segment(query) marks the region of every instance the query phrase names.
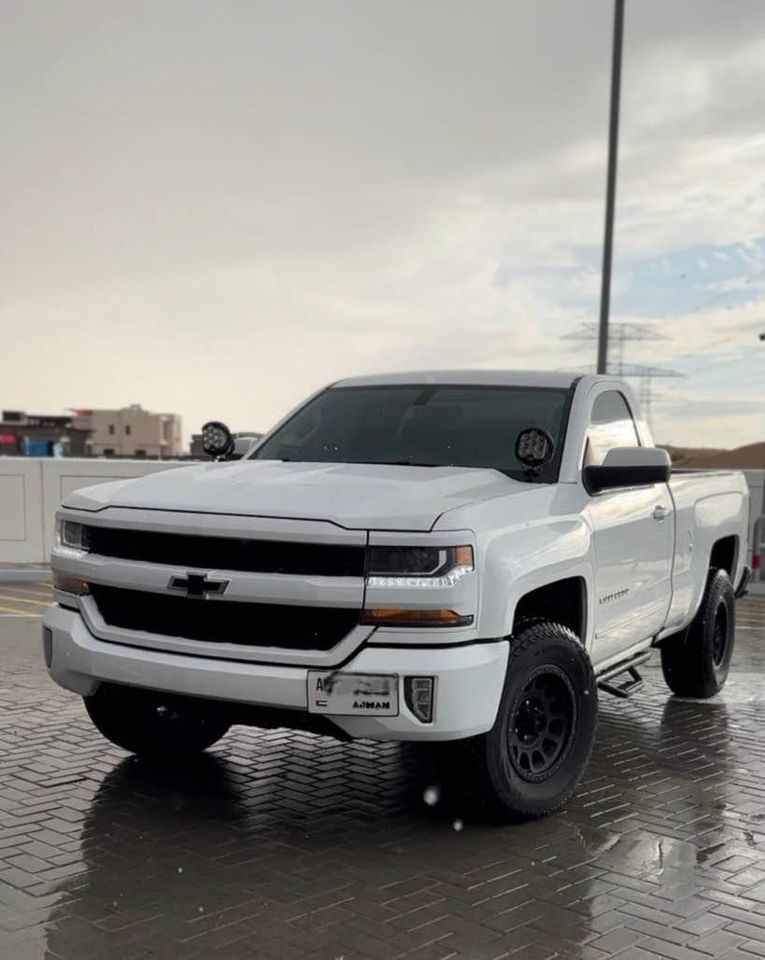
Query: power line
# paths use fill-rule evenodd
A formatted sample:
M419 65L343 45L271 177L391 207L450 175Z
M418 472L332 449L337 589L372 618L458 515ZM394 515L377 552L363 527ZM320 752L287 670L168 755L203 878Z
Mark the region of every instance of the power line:
M625 345L634 341L659 341L670 339L655 329L649 322L624 322L610 324L610 340L615 349L609 357L605 369L601 372L626 378L634 378L639 380L638 393L641 407L644 417L650 424L654 396L653 381L656 378L685 376L680 372L663 367L625 362ZM585 342L597 340L600 332L599 326L592 322L584 322L575 330L561 337L566 340Z

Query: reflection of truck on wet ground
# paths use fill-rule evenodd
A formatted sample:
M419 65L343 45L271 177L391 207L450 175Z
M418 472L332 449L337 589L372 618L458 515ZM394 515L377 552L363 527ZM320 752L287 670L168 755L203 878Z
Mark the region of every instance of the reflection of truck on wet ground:
M584 772L595 732L598 688L625 697L640 687L638 667L658 645L669 688L686 697L710 697L725 683L734 637L734 592L745 590L747 488L739 473L670 474L669 460L636 417L629 388L618 379L550 373L472 371L375 376L339 382L313 396L235 463L215 462L72 492L60 512L53 559L56 603L45 618L44 649L50 674L59 684L82 695L93 722L107 738L133 752L172 755L205 749L235 723L308 728L352 738L451 741L489 803L512 816L540 816L564 803ZM235 447L224 425L212 424L204 434L209 452L227 455Z

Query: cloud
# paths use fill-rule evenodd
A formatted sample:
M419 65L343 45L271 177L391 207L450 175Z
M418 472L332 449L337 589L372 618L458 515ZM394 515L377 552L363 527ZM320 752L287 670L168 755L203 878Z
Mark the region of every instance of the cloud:
M263 428L320 383L356 372L422 367L575 367L587 365L588 353L561 337L598 314L611 4L605 0L536 3L382 0L296 2L167 0L161 6L73 0L63 8L26 1L13 5L0 48L9 89L4 104L3 211L0 257L6 271L0 322L15 334L5 349L5 404L38 409L130 403L183 412L188 428L215 414L241 427ZM677 403L713 403L730 369L744 392L758 369L742 334L764 314L761 286L746 279L761 268L765 153L759 92L765 82L765 5L747 0L725 7L714 0L643 1L628 8L613 307L615 320L656 321L670 341L629 347L629 361L677 365L689 375L669 388ZM702 432L704 418L679 415L668 406L656 406L656 428ZM738 410L737 435L755 436L757 408ZM722 440L734 434L719 418L706 424Z

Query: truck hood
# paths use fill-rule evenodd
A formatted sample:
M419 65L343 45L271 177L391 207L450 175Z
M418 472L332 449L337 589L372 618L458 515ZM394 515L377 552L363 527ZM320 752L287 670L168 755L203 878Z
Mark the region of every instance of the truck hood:
M328 521L342 527L352 529L430 530L443 512L474 503L527 490L529 486L508 478L496 470L450 467L435 468L366 464L297 463L259 460L230 463L214 463L158 472L136 479L109 482L74 491L66 498L64 506L93 512L109 507L136 508Z

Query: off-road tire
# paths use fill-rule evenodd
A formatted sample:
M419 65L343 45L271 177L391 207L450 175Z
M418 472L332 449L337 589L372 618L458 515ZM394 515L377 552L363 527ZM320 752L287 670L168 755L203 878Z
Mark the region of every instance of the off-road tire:
M515 635L511 638L505 682L495 724L489 732L467 743L470 768L476 778L482 803L491 814L510 821L528 820L548 815L563 806L579 784L588 763L594 742L598 712L597 686L591 662L581 642L570 629L551 621L536 619L520 623ZM564 736L560 734L561 724L568 730ZM551 747L551 738L557 738L557 747Z
M702 699L710 698L721 691L727 679L735 641L735 601L733 587L727 571L720 569L710 571L699 611L687 630L664 641L661 648L661 661L664 678L671 691L679 696Z
M218 741L229 729L230 723L223 713L219 712L214 703L207 704L187 698L175 697L131 687L102 683L94 695L84 698L85 707L93 723L102 735L114 744L134 754L170 761L200 753Z

